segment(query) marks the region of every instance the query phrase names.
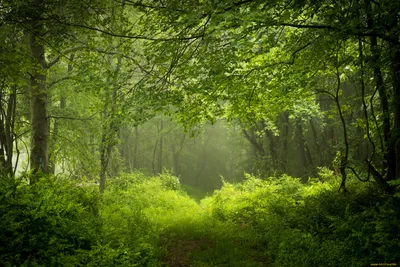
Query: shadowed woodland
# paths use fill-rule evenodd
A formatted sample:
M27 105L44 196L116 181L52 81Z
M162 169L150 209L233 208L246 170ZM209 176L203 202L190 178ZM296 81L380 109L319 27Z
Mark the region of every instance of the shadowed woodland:
M377 0L332 1L312 0L263 1L259 0L167 0L0 0L0 241L0 266L367 266L400 264L400 5L399 1Z

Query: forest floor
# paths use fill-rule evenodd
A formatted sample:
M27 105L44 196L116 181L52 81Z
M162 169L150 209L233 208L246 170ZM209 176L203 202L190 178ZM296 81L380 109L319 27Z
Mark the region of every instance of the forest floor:
M232 238L210 237L204 237L202 238L178 235L171 233L162 237L161 246L165 248L165 254L162 261L165 266L174 267L197 267L216 266L249 267L272 266L256 247L252 246L248 241Z
M212 249L214 246L214 242L210 240L188 240L176 238L175 239L171 239L167 241L166 245L167 249L167 254L164 259L163 263L168 266L193 266L191 262L192 261L191 256L202 251Z

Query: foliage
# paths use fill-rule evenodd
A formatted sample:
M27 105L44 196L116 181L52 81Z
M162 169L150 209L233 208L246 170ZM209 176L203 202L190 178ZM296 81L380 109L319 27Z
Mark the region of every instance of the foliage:
M0 263L6 266L154 266L159 264L209 266L263 266L269 261L278 266L364 266L372 263L400 261L399 199L400 161L400 82L399 3L387 0L323 1L278 1L142 0L120 1L1 0L0 6L0 173L0 241ZM222 184L222 188L198 203L185 192L185 188L199 195L198 189L211 190ZM21 162L30 166L32 173L19 177ZM158 176L152 178L139 172L139 168ZM100 194L96 189L95 178L100 181ZM239 183L226 182L242 180L245 171L246 181ZM199 137L188 141L196 133Z
M147 220L140 211L139 202L144 199L136 198L129 201L121 196L110 193L101 198L96 186L89 182L81 181L77 182L61 178L44 177L33 186L28 185L25 179L9 183L2 180L1 191L1 233L0 260L3 266L135 266L152 266L151 262L154 257L154 233ZM161 183L156 183L155 188L158 184L161 188Z
M0 261L6 266L46 266L63 264L62 259L74 256L79 250L86 251L91 249L99 239L100 220L97 215L99 204L99 194L95 188L87 188L77 187L75 182L63 179L56 179L44 177L34 186L29 186L24 179L6 182L3 180L0 188L1 192L1 238L2 242L0 255Z
M286 175L261 179L248 174L245 182L233 184L225 182L222 188L199 203L189 197L181 188L177 178L166 172L152 178L138 172L110 179L108 187L103 195L99 194L95 185L87 181L73 181L59 177L43 177L33 187L26 183L26 177L19 180L1 180L1 219L0 224L2 244L0 248L0 260L4 266L151 266L186 264L197 266L263 266L271 264L278 266L363 266L378 262L398 263L400 259L399 198L383 194L374 184L365 184L361 187L350 176L347 194L337 191L341 179L326 169L321 169L319 177L311 179L304 185L299 180Z
M370 185L360 186L356 183L350 184L346 195L337 191L340 183L339 179L331 174L327 175L326 171L322 175L324 181L311 180L305 185L301 184L298 180L284 175L278 179L261 180L251 176L244 182L240 184L225 184L223 188L206 201L206 206L210 211L214 219L228 223L232 222L238 226L243 226L254 231L247 239L255 239L261 250L278 266L363 266L378 262L396 262L400 261L399 246L399 216L398 199L382 195L377 187Z
M33 187L27 183L28 174L19 180L1 180L1 221L0 225L1 233L0 260L3 266L157 266L162 249L157 248L160 234L170 229L186 232L193 228L201 216L200 206L180 189L179 179L167 173L152 178L139 173L112 178L108 190L101 196L94 183L83 180L72 180L61 177L42 177Z

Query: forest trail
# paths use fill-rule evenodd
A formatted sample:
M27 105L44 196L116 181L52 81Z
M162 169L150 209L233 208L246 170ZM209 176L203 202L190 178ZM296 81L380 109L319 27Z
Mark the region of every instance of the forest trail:
M163 245L166 249L166 253L162 261L165 267L185 267L218 266L247 267L270 266L267 259L264 257L259 257L259 253L253 248L247 247L245 243L238 240L227 240L197 239L193 239L181 237L163 237Z
M166 266L181 267L192 266L190 256L202 250L212 249L213 245L213 241L209 240L198 240L172 239L167 241L166 245L167 247L167 254L163 261Z

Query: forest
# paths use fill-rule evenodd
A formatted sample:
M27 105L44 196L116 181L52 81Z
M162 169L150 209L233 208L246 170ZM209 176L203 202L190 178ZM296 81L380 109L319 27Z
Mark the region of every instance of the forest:
M0 0L0 266L166 266L238 266L400 266L400 1L390 0L24 0Z

